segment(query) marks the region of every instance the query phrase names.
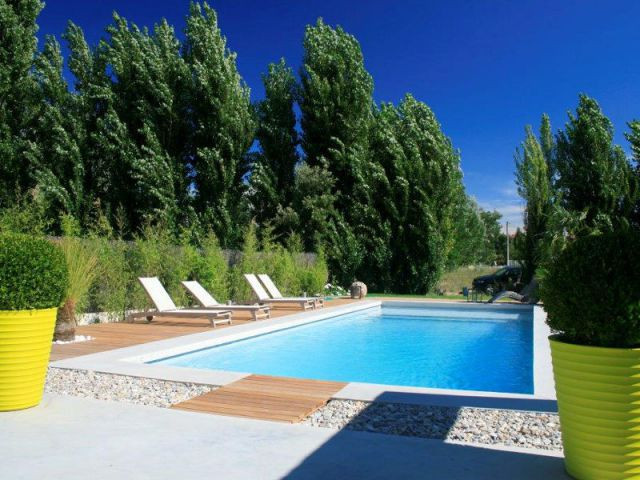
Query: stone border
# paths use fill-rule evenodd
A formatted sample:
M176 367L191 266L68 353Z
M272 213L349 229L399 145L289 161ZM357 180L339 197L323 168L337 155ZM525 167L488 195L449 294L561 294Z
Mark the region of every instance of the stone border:
M386 304L401 307L440 308L452 309L452 302L432 302L384 300L380 301L363 301L337 307L328 307L318 311L298 313L261 322L249 323L228 328L199 333L52 362L52 367L84 370L173 381L222 386L248 376L253 372L237 372L188 368L146 363L152 361L311 323L348 313L361 311ZM534 394L517 394L385 385L352 382L335 395L334 399L459 407L495 408L552 412L557 410L548 341L549 329L545 322L546 315L541 307L515 304L476 304L461 302L455 308L475 310L489 309L501 311L533 309L534 377Z

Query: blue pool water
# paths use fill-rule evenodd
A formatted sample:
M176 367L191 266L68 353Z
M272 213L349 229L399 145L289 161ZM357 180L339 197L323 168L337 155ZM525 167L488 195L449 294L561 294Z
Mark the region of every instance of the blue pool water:
M345 315L153 362L168 365L327 380L516 393L533 393L533 335L532 314L530 310L506 310L450 308L403 308L384 306Z

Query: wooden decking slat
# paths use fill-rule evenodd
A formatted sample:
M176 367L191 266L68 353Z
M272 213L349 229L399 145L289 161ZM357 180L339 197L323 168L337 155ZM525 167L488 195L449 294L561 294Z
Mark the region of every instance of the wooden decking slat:
M142 318L133 323L105 323L80 326L76 327L76 334L93 337L91 341L67 344L56 344L52 345L51 361L55 361L119 348L211 330L208 320L199 319L163 318L148 323ZM215 329L226 328L247 323L253 323L250 312L234 311L232 325L218 325ZM271 309L271 318L300 313L302 309L286 308L280 308L276 306ZM325 308L341 306L355 301L348 299L337 299L327 303ZM269 322L268 318L258 322Z
M172 406L172 408L211 413L239 416L249 418L282 421L293 423L301 421L314 411L322 406L338 391L344 387L346 383L276 377L261 375L252 375L213 391Z

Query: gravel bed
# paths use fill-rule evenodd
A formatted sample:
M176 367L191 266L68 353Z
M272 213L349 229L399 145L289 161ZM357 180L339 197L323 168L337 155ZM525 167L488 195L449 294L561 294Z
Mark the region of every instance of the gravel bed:
M45 385L45 392L104 400L121 401L143 405L150 405L160 407L168 407L173 404L178 403L208 392L216 388L211 386L160 380L95 372L91 371L62 369L49 367Z
M512 446L562 451L558 414L509 410L425 406L344 400L332 400L324 407L315 412L303 422L309 425L337 429L345 428L362 431L472 443Z

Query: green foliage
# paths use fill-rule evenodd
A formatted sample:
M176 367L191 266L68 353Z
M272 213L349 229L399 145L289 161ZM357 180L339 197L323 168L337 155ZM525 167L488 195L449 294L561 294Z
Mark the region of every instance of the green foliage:
M78 105L77 98L69 92L67 84L63 77L63 60L59 45L54 37L47 36L42 53L35 59L35 72L42 111L36 123L36 141L30 144L28 155L35 170L34 176L40 192L46 200L48 209L47 216L59 226L57 217L62 213L70 215L78 219L83 218L88 207L84 196L85 169L80 147L84 139L84 126L78 116Z
M236 270L225 274L220 248L252 250L240 266L270 273L290 292L319 291L328 267L332 279L346 286L357 277L379 291L424 292L434 284L444 267L483 258L477 209L464 195L458 156L429 108L408 94L399 105L374 105L373 84L358 41L339 27L332 28L320 21L306 28L299 82L284 61L267 66L264 100L252 107L249 90L238 72L235 53L229 50L214 10L205 3L191 3L183 36L164 20L150 28L141 28L115 13L103 39L95 46L88 45L81 28L70 22L62 37L70 54L66 60L74 82L70 88L63 75L62 49L55 38L48 36L41 52L36 55L36 17L43 5L38 1L0 2L1 24L0 65L0 205L0 229L58 234L62 231L61 214L72 215L95 244L102 275L91 286L90 306L120 313L146 302L135 280L142 273L160 275L178 302L187 301L177 283L179 275L198 277L223 300L238 291L239 299L248 298L247 286ZM286 247L294 238L300 252L324 252L312 268ZM253 216L260 228L252 247L242 237ZM20 203L33 193L38 205ZM296 112L299 107L301 132L297 131ZM194 231L213 233L200 239ZM248 152L255 139L259 149Z
M613 144L613 127L610 121L602 112L597 102L585 95L581 95L575 115L569 112L569 118L564 131L559 132L556 139L557 151L555 162L557 177L555 184L558 197L558 204L569 216L581 215L580 229L588 233L589 229L614 228L620 219L627 218L634 207L635 200L634 180L629 163L621 147ZM573 231L570 235L581 235L581 231Z
M448 257L447 266L448 270L462 266L479 264L485 261L487 257L486 246L486 227L481 215L481 210L474 199L468 196L462 190L455 204L452 215L453 225L453 244Z
M540 287L540 294L548 314L548 323L553 330L559 332L565 341L578 344L605 347L638 347L640 343L640 289L638 289L637 274L640 268L640 237L637 231L621 229L614 232L582 237L571 243L548 267Z
M79 232L79 227L76 220L72 217L67 215L62 220L64 236L59 240L58 244L65 257L68 273L69 286L64 301L73 306L74 312L81 312L86 310L88 298L88 294L95 281L101 274L99 267L99 258L92 245L77 236Z
M195 173L193 181L196 190L195 203L196 209L211 226L224 247L238 243L246 219L246 185L244 179L248 172L247 152L253 141L255 125L249 97L250 92L237 71L235 54L229 51L219 28L215 11L206 4L192 3L185 32L186 38L183 48L183 55L188 67L191 82L188 89L190 99L187 120L194 128L190 131L188 140L190 167Z
M624 134L630 144L635 164L635 177L632 186L633 190L632 194L636 199L634 211L632 213L632 221L636 227L640 228L640 121L634 120L628 124L630 132Z
M303 191L297 197L306 197L306 207L319 201L323 206L316 218L322 218L323 225L316 230L307 228L303 235L305 244L318 243L323 244L333 275L341 282L350 282L357 276L364 257L366 236L362 234L378 222L363 217L362 210L368 208L369 212L376 212L370 207L372 191L368 188L369 160L368 134L372 118L372 101L373 80L364 67L364 60L358 41L339 27L333 28L325 24L319 19L315 26L308 26L305 31L299 105L301 112L302 139L301 144L305 152L307 165L316 170L300 171L323 179L315 185L323 187L320 196ZM335 208L336 202L342 208Z
M322 249L316 255L314 262L308 262L302 254L298 255L297 273L299 280L301 294L305 293L310 296L322 295L324 287L328 280L329 274L328 267Z
M364 67L364 60L358 41L339 27L334 29L323 23L320 18L314 26L307 26L303 42L304 52L301 80L300 109L302 114L301 123L303 132L302 145L310 165L319 165L324 158L330 171L337 179L336 189L344 195L348 194L353 186L358 172L353 170L361 166L354 164L354 155L358 154L357 150L366 144L371 115L373 80Z
M501 230L500 220L502 216L499 212L495 211L481 211L480 216L484 224L486 233L484 238L486 255L482 263L491 264L495 263L503 265L506 261L506 256L505 252L506 246L506 235Z
M265 99L256 106L258 123L256 138L259 142L260 150L254 159L255 163L251 176L252 203L256 220L260 226L273 220L279 211L291 202L294 183L294 170L299 159L297 148L299 141L296 129L296 119L294 108L297 87L296 80L290 67L282 60L277 64L269 64L268 74L262 76L265 89Z
M34 134L35 123L38 116L38 101L36 84L30 72L32 67L37 45L36 34L37 30L36 19L44 4L38 0L11 1L7 0L0 0L0 159L0 207L10 206L15 200L15 196L22 194L33 186L33 165L24 157Z
M136 237L129 251L131 269L135 278L142 277L158 277L165 287L174 301L178 305L185 305L188 300L186 293L180 282L190 277L194 267L189 261L194 259L195 255L189 255L187 251L176 244L175 239L166 228L156 227L147 224L140 235ZM148 297L136 280L134 285L133 306L144 305L149 303Z
M43 238L16 234L0 234L0 301L0 310L16 310L41 309L58 307L62 304L69 286L69 276L64 256L61 250L55 245Z
M46 231L52 222L51 218L47 215L48 211L48 205L46 200L38 189L33 189L25 194L18 196L14 203L0 210L0 233L21 233L35 235L42 235Z
M115 320L123 320L126 310L131 307L130 295L134 287L134 279L127 254L128 250L126 242L108 237L91 236L86 241L93 252L97 255L100 274L95 280L89 294L87 311L109 312Z
M238 261L233 267L231 275L231 287L232 297L240 303L246 303L255 300L254 295L243 275L249 273L265 273L264 268L264 264L259 253L259 245L257 236L255 223L251 222L245 231L243 247Z
M199 248L195 246L187 244L183 244L182 248L185 249L188 259L187 264L191 266L191 271L189 277L199 281L204 288L207 289L218 302L225 302L230 299L230 290L229 267L227 259L223 252L215 235L208 233L201 242Z
M525 140L515 154L516 174L516 181L519 195L526 201L524 220L525 231L524 248L522 260L524 264L523 275L523 282L527 284L548 255L547 243L545 239L552 208L552 191L548 157L549 145L542 147L533 133L531 127L527 127ZM548 119L543 116L543 126L542 130L546 137Z
M454 242L454 224L452 218L462 188L458 154L453 148L449 139L444 135L434 113L424 104L407 94L397 109L391 105L383 105L376 115L371 144L373 155L380 163L380 168L371 169L378 185L372 198L374 209L380 215L378 220L372 214L370 221L381 233L382 245L394 245L390 252L380 248L372 250L377 252L378 267L369 269L369 275L361 275L362 279L371 286L371 290L417 293L424 293L433 287L443 270Z

